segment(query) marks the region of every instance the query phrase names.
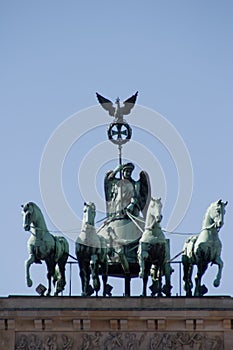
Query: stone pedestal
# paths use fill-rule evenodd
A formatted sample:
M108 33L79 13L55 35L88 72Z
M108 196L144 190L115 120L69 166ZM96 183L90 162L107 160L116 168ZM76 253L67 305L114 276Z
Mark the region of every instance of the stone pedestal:
M233 299L229 297L207 297L199 298L173 297L169 298L135 297L126 298L122 297L105 298L101 297L36 297L10 296L6 298L0 298L0 350L64 350L80 350L84 349L99 350L118 349L122 350L135 349L151 350L158 349L195 349L228 350L233 349Z

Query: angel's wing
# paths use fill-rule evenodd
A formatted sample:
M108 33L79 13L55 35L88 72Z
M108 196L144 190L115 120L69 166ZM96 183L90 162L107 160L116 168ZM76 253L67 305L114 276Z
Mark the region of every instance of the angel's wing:
M125 106L121 107L121 111L122 115L126 115L130 114L131 109L134 107L137 97L138 93L138 90L136 93L122 103L124 103L124 105Z
M140 188L139 193L140 191L140 196L139 205L142 212L144 219L146 216L146 215L149 203L150 203L151 195L151 188L149 176L147 172L145 171L141 171L140 174L139 183L140 181Z
M104 97L97 93L96 94L99 104L100 103L104 109L108 111L110 116L114 116L115 111L115 107L114 107L112 102Z

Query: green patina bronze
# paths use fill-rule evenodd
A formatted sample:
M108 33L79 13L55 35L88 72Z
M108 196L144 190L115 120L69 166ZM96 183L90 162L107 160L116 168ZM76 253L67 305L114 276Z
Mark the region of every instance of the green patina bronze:
M124 101L124 105L120 107L120 100L116 99L116 106L109 100L98 94L97 98L101 105L114 119L108 130L108 139L118 147L119 163L115 169L107 172L104 179L104 187L106 206L106 218L102 225L96 230L95 225L96 208L93 202L84 203L82 229L76 241L75 250L79 265L82 290L82 296L88 296L94 292L97 296L100 289L100 282L99 275L102 275L103 287L103 296L111 296L111 286L107 284L108 276L125 278L125 296L130 296L130 282L132 277L141 277L143 281L142 295L147 296L147 286L149 275L152 279L151 296L171 295L171 273L170 242L165 236L160 225L162 218L162 206L161 199L151 198L151 189L149 176L145 171L141 171L137 180L132 178L132 174L135 167L133 163L129 162L122 164L122 146L131 139L132 131L129 124L122 118L130 113L136 101L138 92ZM195 296L203 296L207 291L206 285L201 285L201 279L207 268L209 263L218 265L218 272L214 282L215 287L219 287L222 271L223 263L221 259L221 242L218 235L224 221L225 208L226 204L220 200L211 204L206 213L200 234L190 237L185 243L182 254L184 288L187 296L192 296L192 274L193 266L197 264L197 274L195 278ZM68 241L63 237L53 236L48 230L42 212L34 202L28 202L23 207L23 225L25 230L32 232L28 242L29 257L26 263L26 273L27 285L31 288L32 282L29 271L31 264L45 262L47 266L48 288L47 296L51 294L51 281L52 277L56 286L54 295L57 295L65 289L65 267L69 253ZM165 282L163 286L163 278L165 278Z
M98 100L101 105L104 109L108 111L109 115L115 118L114 122L121 123L124 121L122 116L130 114L131 110L134 106L137 98L138 92L137 92L129 98L127 99L123 102L124 106L120 106L120 101L119 96L116 100L116 107L114 107L112 101L104 97L97 93L96 94Z
M112 294L109 291L107 283L108 273L108 261L107 252L108 252L106 239L97 235L95 227L94 228L95 222L96 210L94 202L84 203L83 215L82 228L81 232L76 241L76 254L78 261L80 270L80 274L82 289L82 296L89 296L95 291L97 297L100 287L100 282L99 277L101 267L101 269L103 284L103 296L110 295ZM92 277L93 285L94 289L90 284L90 276Z
M139 179L136 182L132 177L132 173L134 169L134 164L130 162L122 165L118 165L113 171L111 170L106 174L104 182L106 205L106 211L108 217L124 217L127 210L135 216L139 216L140 211L145 218L148 205L151 195L149 176L145 171L141 171ZM115 178L118 173L122 173L119 178Z
M161 296L163 291L166 296L171 296L171 283L170 278L172 271L170 264L170 253L169 240L166 239L160 225L162 218L162 207L161 198L156 199L152 198L148 207L146 218L144 231L139 241L138 258L140 269L139 275L143 280L143 290L142 295L144 296L148 295L146 291L147 287L148 277L152 276L152 286L150 287L152 296L156 295ZM165 275L165 285L162 287L162 276Z
M38 206L34 202L29 202L22 206L23 222L24 231L30 231L31 235L28 241L28 247L29 257L26 263L26 278L28 287L31 287L33 283L30 276L30 266L34 263L41 263L42 260L46 262L48 274L47 273L48 285L47 295L50 295L51 291L51 279L53 278L54 285L56 286L54 295L57 295L63 291L66 283L65 274L65 266L68 258L69 250L69 246L67 241L64 237L58 236L54 236L48 231L43 214Z
M192 236L185 242L182 255L184 288L187 296L191 296L193 284L192 281L192 276L193 266L197 264L197 273L195 277L195 287L194 296L202 296L207 293L208 290L205 285L201 285L201 279L207 268L209 263L218 265L218 270L217 275L213 283L214 287L219 287L222 273L223 263L221 257L221 251L222 245L218 233L224 223L225 208L228 203L221 200L217 201L212 203L208 208L204 217L200 234Z

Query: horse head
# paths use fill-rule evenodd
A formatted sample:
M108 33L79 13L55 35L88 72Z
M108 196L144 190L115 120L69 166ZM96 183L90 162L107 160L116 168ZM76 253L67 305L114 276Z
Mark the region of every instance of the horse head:
M41 215L41 212L39 208L35 203L31 202L27 202L25 205L21 205L22 209L23 221L23 226L25 231L30 231L31 225L33 222L35 226L38 219L40 213Z
M153 215L157 223L160 223L162 220L163 216L161 212L162 212L162 205L161 198L155 199L156 198L152 198L151 201L151 209L153 213Z
M96 213L96 208L94 203L92 202L86 202L84 203L83 216L83 223L84 225L88 224L94 226L94 222Z
M223 226L224 222L224 220L225 208L228 202L226 202L224 203L221 199L213 203L212 204L210 208L209 214L216 228L219 229Z
M160 223L161 222L163 217L161 211L162 213L162 205L161 198L156 199L152 197L148 207L146 219L146 227L150 227Z
M34 212L32 202L29 202L24 205L21 205L22 209L23 221L23 226L25 231L29 231L31 226L31 224L33 221L33 216Z

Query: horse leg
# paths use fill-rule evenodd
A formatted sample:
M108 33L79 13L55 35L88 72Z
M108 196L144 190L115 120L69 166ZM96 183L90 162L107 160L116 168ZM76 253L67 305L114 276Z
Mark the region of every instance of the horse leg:
M206 270L208 266L208 263L201 259L198 259L197 264L197 273L195 277L195 289L194 296L202 296L207 292L207 288L203 285L202 287L201 283L201 279Z
M101 264L102 275L103 287L103 296L106 297L107 293L110 297L111 296L111 292L109 295L107 292L107 286L108 274L107 276L108 272L108 265L107 261L102 263Z
M57 262L57 266L55 270L54 280L58 281L57 282L56 285L56 289L54 295L57 295L64 290L66 284L65 271L65 266L67 262L68 258L69 251L69 247L68 243L64 238L60 238L59 241L61 246L61 250L60 255ZM58 273L58 277L57 275Z
M146 250L146 245L143 243L139 243L138 258L139 265L140 267L139 276L140 278L144 278L146 266L145 268L145 262L148 258L149 257L148 250L147 248ZM145 249L143 249L144 247Z
M30 287L31 287L33 283L30 277L30 267L35 261L35 256L32 254L31 254L28 259L25 263L26 269L26 274L27 286Z
M50 260L46 260L47 270L48 287L48 289L46 295L46 296L50 296L51 292L51 282L52 278L55 274L55 268L56 264L51 258Z
M162 288L162 275L161 277L161 281L159 280L160 276L159 277L160 271L160 269L157 264L154 264L150 266L150 273L152 281L152 286L150 287L151 291L152 291L151 296L155 296L157 294L158 296L162 296L158 294L160 293L159 292Z
M172 296L171 295L171 288L172 290L171 281L171 275L174 270L172 268L170 262L170 241L168 240L166 240L165 247L165 256L163 264L163 266L164 264L163 271L165 278L165 284L163 288L163 293L168 297Z
M213 264L217 264L218 266L218 272L215 279L213 283L214 287L218 287L220 284L221 277L222 273L223 266L223 262L220 256L217 256L213 263Z
M143 282L143 287L142 296L145 297L147 296L147 288L148 278L148 274L144 273Z
M102 274L103 288L103 296L106 297L107 293L106 289L108 276L106 276L108 275L103 273L103 268L102 270ZM111 297L111 292L110 295Z
M99 271L98 260L98 258L96 254L95 254L91 256L90 267L91 267L91 271L93 282L93 286L96 293L96 296L98 296L98 293L100 289Z
M59 271L59 277L56 284L56 289L54 295L58 296L57 295L64 290L66 284L65 271L65 267L68 257L68 255L66 254L64 254L61 259L57 263ZM55 274L56 276L56 272L55 270Z
M82 288L82 296L87 296L88 294L88 290L90 279L90 261L85 261L87 260L82 261L81 257L79 260L79 262L80 276Z
M85 285L86 287L85 278L86 280L83 264L82 266L79 262L80 273L79 273L81 281L82 295L82 296L86 296L86 289Z
M172 290L171 281L171 274L173 271L173 269L171 267L169 262L166 262L164 265L165 284L165 287L164 285L163 290L166 296L169 297L171 296L171 288Z
M138 261L140 269L139 273L139 277L143 279L143 285L142 296L146 296L147 294L147 289L148 277L149 273L150 272L146 271L146 260L148 257L148 251L143 249L146 246L142 243L139 243L138 256Z
M140 268L139 275L140 278L144 278L145 274L145 260L143 256L143 255L142 253L139 259L139 264Z
M189 294L190 292L189 296L192 296L193 282L192 282L193 266L195 266L191 263L189 263L188 276L188 282Z
M192 296L192 275L193 267L191 262L190 261L190 257L189 259L186 255L182 255L183 273L184 289L186 292L186 296Z
M160 266L158 270L158 297L162 297L162 266Z
M147 261L145 261L144 273L143 280L143 287L142 296L145 297L147 296L147 287L150 271L151 267L151 263ZM153 290L151 294L153 297ZM152 285L153 283L153 277L152 279Z

